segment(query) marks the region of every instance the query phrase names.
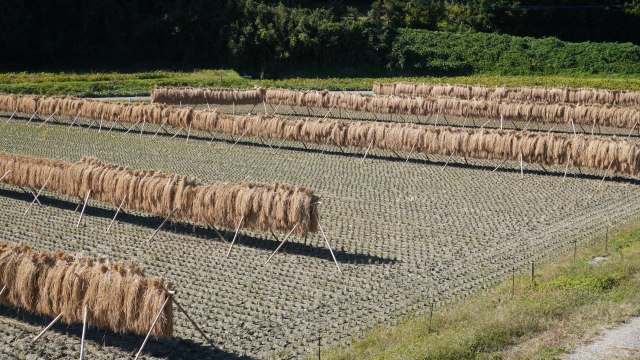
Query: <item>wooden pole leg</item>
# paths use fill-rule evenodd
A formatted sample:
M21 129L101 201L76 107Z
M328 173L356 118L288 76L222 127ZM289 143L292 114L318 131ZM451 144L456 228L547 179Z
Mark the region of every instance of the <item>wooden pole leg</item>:
M81 342L80 356L80 360L83 360L84 354L84 344L86 331L87 319L87 313L88 309L86 304L84 308L83 319L83 326Z
M410 158L411 155L417 143L417 142L412 146L411 150L408 155L404 163L406 164Z
M125 196L119 206L111 222L106 231L106 233L110 233L109 232L115 220L123 205L125 201L127 196L125 194Z
M152 139L156 139L155 138L161 129L164 129L164 127L167 121L168 121L168 117L157 130L152 138Z
M164 310L165 307L172 296L170 294L165 300L152 325L143 342L140 349L136 355L135 358L137 360L141 354L143 350L143 349L147 342L156 324Z
M223 241L228 243L228 241L220 232L214 225L211 225L211 226L214 230L221 240L223 240Z
M280 244L267 260L265 263L265 266L270 260L279 250L285 243L295 229L297 228L298 224L296 224L286 236ZM275 234L274 235L275 237Z
M77 223L77 228L79 228L81 222L85 211L86 207L91 191L91 189L90 189L87 194L85 198L83 206L81 212L80 216Z
M364 155L363 159L362 159L360 164L362 164L366 158L367 155L369 151L370 150L373 143L374 139L372 139Z
M60 320L63 314L64 313L60 313L55 319L36 336L32 341L32 342L36 342L38 340L52 327Z
M445 164L441 170L441 171L445 171L444 170L450 161L453 156L454 156L455 152L455 149L447 160Z
M161 224L147 240L146 242L149 243L153 238L165 224L170 218L178 209L179 208L176 208L167 216Z
M139 120L127 130L124 135L128 134L138 123L140 123L141 120Z
M245 216L242 216L238 225L233 239L230 245L230 247L227 254L227 258L229 257L230 253L235 242L239 231L239 229L243 221L244 217Z
M182 311L187 318L201 334L209 344L213 347L216 347L213 343L205 334L201 329L189 315L184 309L177 301L174 297L173 301L176 305L180 311Z
M34 200L30 203L29 207L28 207L23 215L26 215L35 202L37 201L39 196L47 184L48 182L48 180L45 181L45 182L34 198Z
M335 263L339 273L341 273L341 271L335 256L331 248L325 233L319 221L318 215L316 213L315 215L318 222L319 227L324 238L327 246L330 251L330 252Z

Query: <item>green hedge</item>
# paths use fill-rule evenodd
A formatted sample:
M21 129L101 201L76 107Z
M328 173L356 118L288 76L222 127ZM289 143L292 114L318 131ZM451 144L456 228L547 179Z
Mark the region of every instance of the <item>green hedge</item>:
M389 69L420 73L451 74L488 73L509 75L556 74L566 73L573 74L640 74L640 46L629 43L595 43L591 42L577 43L564 42L555 38L534 39L534 38L482 33L455 33L408 29L400 29L393 43L388 65Z

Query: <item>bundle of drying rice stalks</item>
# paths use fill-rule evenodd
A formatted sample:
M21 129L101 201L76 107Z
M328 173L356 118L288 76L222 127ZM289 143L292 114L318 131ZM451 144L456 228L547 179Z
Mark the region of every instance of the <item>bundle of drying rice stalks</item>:
M409 98L390 96L365 97L359 94L349 93L343 93L333 94L326 91L304 91L281 89L266 89L264 101L271 104L332 109L332 108L366 112L417 115L437 114L479 118L500 119L546 123L571 123L595 126L603 126L633 128L640 122L640 109L636 108L598 104L546 103L523 102L515 100L481 100L449 97Z
M176 175L169 175L151 170L136 171L116 165L103 163L96 159L86 157L75 163L16 155L0 152L0 172L4 174L11 170L4 179L8 184L39 189L46 183L47 189L72 197L84 197L91 189L90 198L119 206L125 198L122 208L146 212L165 217L176 210L172 217L179 219L188 219L194 222L226 227L233 229L241 223L243 228L265 231L280 231L287 232L295 228L295 235L304 236L310 232L317 232L317 205L319 198L306 188L277 183L273 185L250 182L234 184L217 183L212 185L200 184L193 179Z
M62 313L61 320L68 324L83 323L83 310L86 305L88 310L87 325L102 328L107 328L120 333L131 332L143 335L148 332L165 301L172 291L172 283L162 278L149 278L144 276L144 269L131 262L123 263L110 262L103 258L94 259L79 255L74 256L61 251L49 252L35 249L28 244L7 244L0 241L0 287L6 286L5 291L0 298L0 302L21 308L34 313L56 317ZM171 338L173 334L173 317L171 301L169 300L151 334L157 337Z
M187 87L179 88L160 88L156 86L151 93L151 100L153 103L178 104L213 104L230 105L232 104L241 105L262 103L264 96L265 90L261 88L247 89L226 89L206 88L208 89Z
M638 176L640 172L640 149L634 144L623 139L564 135L557 134L481 129L476 130L445 127L424 126L412 124L395 124L375 122L353 122L327 119L321 120L304 119L292 120L286 117L269 115L239 116L220 114L214 111L194 113L194 128L238 135L283 139L326 145L345 147L351 146L364 149L370 147L398 151L413 151L428 154L452 155L482 159L518 160L521 153L524 161L546 165L555 165L566 164L569 158L572 165L623 173Z
M640 104L640 92L620 90L604 90L588 88L557 88L535 87L518 87L514 88L498 87L488 87L480 85L458 85L414 83L403 82L393 83L381 83L375 82L373 88L374 94L386 96L409 97L452 97L469 100L473 99L480 100L503 100L501 99L535 102L562 103L614 105L636 107Z

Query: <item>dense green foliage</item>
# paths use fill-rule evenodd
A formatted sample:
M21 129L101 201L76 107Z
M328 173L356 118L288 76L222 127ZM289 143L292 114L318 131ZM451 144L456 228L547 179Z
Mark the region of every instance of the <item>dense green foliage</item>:
M410 29L401 29L398 36L394 42L389 67L408 70L418 73L496 73L512 75L574 73L614 73L625 74L640 73L640 46L631 44L599 43L567 43L554 38L537 39L493 34L477 33L467 34L444 32L434 32Z
M464 3L423 0L379 0L369 2L369 18L343 0L186 0L182 1L110 0L84 2L76 0L44 1L6 0L0 16L0 70L22 70L29 68L89 70L95 68L142 70L157 68L232 68L255 77L280 78L292 75L388 75L388 72L406 74L466 74L484 72L511 74L600 73L637 73L638 47L628 44L566 43L555 38L535 39L483 33L477 31L540 36L554 35L569 40L626 41L639 43L640 0L609 0L607 8L599 7L603 0L586 0L536 1L537 8L528 7L535 1L491 0L470 0ZM447 32L430 32L426 29L439 29ZM557 5L561 8L550 8L545 5Z
M581 42L587 41L610 42L633 42L640 45L640 32L638 26L640 19L640 1L636 0L467 0L453 1L431 0L377 0L372 2L369 16L383 21L389 26L453 31L458 32L485 32L537 37L556 37L566 41Z

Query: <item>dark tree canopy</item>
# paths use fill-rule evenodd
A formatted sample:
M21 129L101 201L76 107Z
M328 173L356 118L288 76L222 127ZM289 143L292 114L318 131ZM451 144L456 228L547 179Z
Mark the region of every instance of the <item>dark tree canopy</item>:
M419 0L176 0L109 0L87 1L71 0L45 1L4 0L0 18L0 67L7 69L67 68L188 67L232 67L240 71L278 73L296 67L315 68L368 66L377 69L394 69L397 59L389 58L398 38L397 28L440 30L455 33L483 32L538 37L555 37L566 41L629 42L640 44L640 0L467 0L463 1Z

